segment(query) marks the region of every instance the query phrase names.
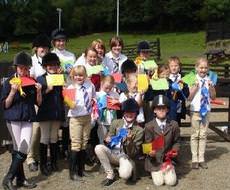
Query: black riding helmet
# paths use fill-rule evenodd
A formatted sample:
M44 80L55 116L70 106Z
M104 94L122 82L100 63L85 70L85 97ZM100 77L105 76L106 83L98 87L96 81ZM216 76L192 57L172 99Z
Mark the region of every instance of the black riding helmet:
M50 40L47 35L43 34L41 34L37 36L36 37L33 42L32 44L32 48L37 47L46 47L51 48Z
M42 59L42 66L44 67L48 65L56 65L60 66L60 61L58 57L55 53L47 53Z
M51 39L54 40L63 39L67 39L67 36L64 30L65 29L56 29L52 31L51 35Z
M167 106L165 107L169 108L169 100L166 96L162 95L157 95L159 96L154 97L153 102L153 106L152 104L153 108L161 106Z
M137 48L137 52L140 53L142 51L151 51L149 43L146 41L142 41L140 42L139 43Z
M22 65L20 66L25 66L29 67L32 66L32 61L31 56L27 53L23 51L18 53L17 53L14 58L13 64L14 66L18 66Z
M136 112L138 116L139 112L139 106L135 99L134 98L130 98L128 99L127 100L123 102L121 107L123 112Z
M134 63L135 62L129 59L128 59L122 63L121 67L121 71L123 75L126 73L135 73L137 70L137 65Z

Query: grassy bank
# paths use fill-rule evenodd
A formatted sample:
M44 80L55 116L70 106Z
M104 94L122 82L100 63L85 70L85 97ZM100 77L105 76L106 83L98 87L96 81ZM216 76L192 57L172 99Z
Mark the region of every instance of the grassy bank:
M142 40L153 40L160 37L161 46L162 62L163 62L170 56L176 55L179 56L184 64L189 63L193 63L196 58L203 55L205 51L205 32L197 32L195 33L176 33L154 34L123 34L119 35L124 39L125 44L130 44L137 43ZM96 33L90 35L82 36L69 39L68 45L68 49L74 53L79 56L92 41L96 39L101 38L106 44L107 50L109 50L108 44L109 40L115 33ZM19 46L15 48L15 43L10 44L9 52L6 54L0 53L0 61L5 60L9 61L13 59L14 54L19 51L24 50L31 53L31 43L20 41L17 45Z

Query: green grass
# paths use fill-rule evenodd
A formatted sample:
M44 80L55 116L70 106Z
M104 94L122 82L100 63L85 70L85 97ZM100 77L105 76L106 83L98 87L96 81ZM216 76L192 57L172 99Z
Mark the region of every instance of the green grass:
M124 33L120 35L123 39L125 44L130 44L137 43L142 40L153 40L158 37L160 38L162 59L161 62L165 62L169 56L179 56L184 64L190 63L194 63L197 57L202 56L205 51L205 32L198 32L194 33L176 33L154 34L128 34ZM96 33L94 34L77 37L70 38L68 43L67 48L74 53L79 56L92 41L99 38L103 40L106 44L107 50L109 50L108 45L109 40L115 33ZM13 49L10 45L9 53L6 54L0 53L0 61L5 60L12 60L14 55L19 51L24 50L31 53L31 43L28 43L21 41L18 49Z

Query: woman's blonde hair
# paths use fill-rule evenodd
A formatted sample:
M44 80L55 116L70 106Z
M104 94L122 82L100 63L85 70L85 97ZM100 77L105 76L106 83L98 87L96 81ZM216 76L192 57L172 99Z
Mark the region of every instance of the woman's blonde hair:
M71 69L70 76L70 77L73 81L74 76L78 75L82 75L86 77L87 77L87 72L85 66L81 65L78 65L74 67Z
M104 50L104 54L105 56L106 48L104 43L101 39L97 39L95 40L91 43L91 47L95 49L97 48L94 48L98 45Z

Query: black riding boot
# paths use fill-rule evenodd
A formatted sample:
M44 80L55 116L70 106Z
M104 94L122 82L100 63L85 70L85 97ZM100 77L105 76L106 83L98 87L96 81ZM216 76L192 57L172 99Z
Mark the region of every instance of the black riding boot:
M78 175L77 172L77 167L79 160L78 153L80 152L75 151L71 151L69 162L69 175L71 180L76 181L81 181L81 180Z
M18 166L18 171L16 177L17 178L16 183L17 187L23 187L29 189L35 188L37 185L35 183L31 182L28 181L25 176L23 165L23 163L20 163L19 168Z
M50 173L47 167L47 145L42 143L40 143L40 170L42 175L48 176Z
M58 171L57 162L57 143L50 143L50 151L51 165L51 170L54 172Z
M17 188L13 186L13 181L18 171L19 166L23 161L24 159L25 161L26 155L19 152L14 151L12 154L12 160L11 165L7 174L4 178L2 184L2 185L4 189L5 190L17 190Z
M92 174L88 173L90 172L85 171L85 164L86 152L85 150L81 150L79 153L79 154L78 158L79 156L78 169L78 175L82 177L84 176L87 177L93 177Z

